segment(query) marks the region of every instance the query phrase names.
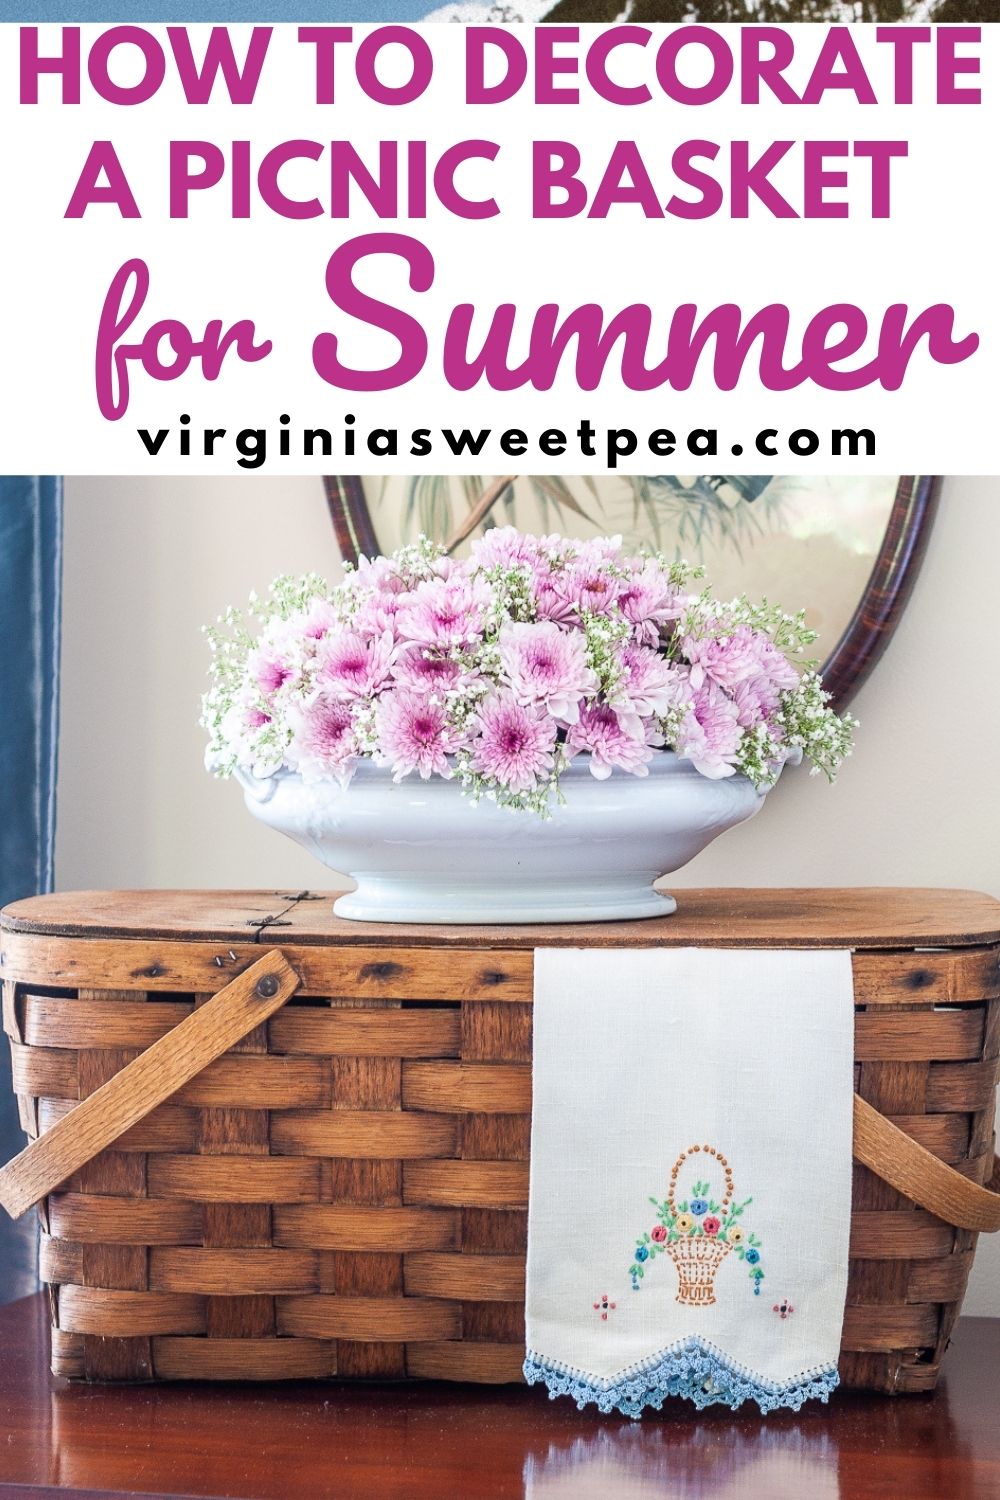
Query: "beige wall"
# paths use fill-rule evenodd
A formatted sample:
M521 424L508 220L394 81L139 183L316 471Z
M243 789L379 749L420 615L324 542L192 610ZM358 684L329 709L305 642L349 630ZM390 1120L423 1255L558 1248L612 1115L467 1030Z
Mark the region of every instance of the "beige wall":
M61 887L198 886L301 888L323 878L310 857L245 815L236 786L218 784L204 773L197 715L206 654L198 627L279 571L337 570L337 553L318 481L71 479L67 484L64 662L57 875ZM892 647L853 706L862 722L858 751L833 790L801 773L787 776L758 820L714 844L672 884L769 885L901 884L976 887L1000 896L1000 816L995 769L1000 738L1000 711L996 651L982 636L995 628L1000 540L1000 478L949 480L926 566ZM1000 1316L1000 1240L982 1244L966 1310Z

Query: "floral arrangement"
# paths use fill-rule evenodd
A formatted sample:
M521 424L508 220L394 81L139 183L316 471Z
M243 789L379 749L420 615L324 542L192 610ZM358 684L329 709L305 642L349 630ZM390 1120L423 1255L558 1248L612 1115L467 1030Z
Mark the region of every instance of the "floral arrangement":
M456 777L468 795L548 815L566 765L585 755L593 776L646 775L653 756L667 748L709 779L743 774L759 787L771 784L786 760L805 756L831 779L850 750L856 721L835 715L806 649L816 638L803 616L743 597L724 602L691 587L702 571L658 554L626 555L619 537L574 542L560 536L533 537L508 527L489 530L464 562L455 560L424 538L388 557L365 559L332 588L316 575L277 578L264 600L252 595L248 612L230 610L208 631L214 683L204 699L202 722L209 734L208 763L221 776L242 768L263 779L286 769L346 786L361 759L390 768L394 777Z
M690 1242L691 1251L699 1239L719 1247L711 1259L717 1264L728 1253L734 1253L747 1264L754 1294L759 1296L764 1273L761 1261L761 1242L738 1223L752 1199L748 1198L741 1203L720 1204L712 1200L708 1181L694 1182L691 1197L674 1205L671 1197L662 1202L654 1197L649 1198L656 1211L657 1223L637 1239L633 1262L629 1269L633 1289L638 1290L648 1262L664 1252L677 1262L685 1258L682 1242Z

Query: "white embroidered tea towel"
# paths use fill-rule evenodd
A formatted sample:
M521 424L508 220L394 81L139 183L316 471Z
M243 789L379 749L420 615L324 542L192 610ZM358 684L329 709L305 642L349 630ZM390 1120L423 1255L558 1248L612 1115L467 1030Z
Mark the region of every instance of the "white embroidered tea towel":
M849 952L685 949L605 950L540 949L535 952L532 1128L526 1309L528 1381L631 1416L676 1394L701 1406L754 1399L763 1411L828 1397L835 1386L847 1281L851 1194L854 1011Z

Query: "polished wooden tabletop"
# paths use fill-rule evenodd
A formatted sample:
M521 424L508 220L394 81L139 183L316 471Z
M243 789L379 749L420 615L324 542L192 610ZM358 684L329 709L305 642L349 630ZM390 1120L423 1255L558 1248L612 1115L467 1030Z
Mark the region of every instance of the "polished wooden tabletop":
M0 1497L82 1496L239 1497L243 1500L544 1500L645 1500L649 1497L753 1497L774 1500L1000 1500L1000 1319L960 1321L937 1394L893 1398L844 1393L798 1414L712 1411L698 1415L680 1401L640 1422L577 1411L569 1401L550 1402L541 1390L423 1385L351 1385L97 1387L56 1382L47 1371L47 1306L40 1294L0 1308Z

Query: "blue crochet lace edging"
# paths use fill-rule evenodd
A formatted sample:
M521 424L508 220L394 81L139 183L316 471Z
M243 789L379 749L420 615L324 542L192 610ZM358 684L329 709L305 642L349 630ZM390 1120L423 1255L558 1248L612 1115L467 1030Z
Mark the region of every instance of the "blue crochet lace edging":
M789 1382L779 1384L763 1380L727 1357L722 1351L696 1337L688 1337L613 1378L602 1380L529 1351L522 1370L529 1385L544 1383L551 1399L564 1395L572 1397L581 1411L590 1402L605 1414L615 1411L637 1418L647 1407L658 1411L667 1397L679 1397L692 1401L699 1410L713 1404L726 1404L734 1410L747 1400L755 1401L763 1414L782 1407L797 1411L807 1399L826 1401L839 1382L836 1365L804 1371Z

